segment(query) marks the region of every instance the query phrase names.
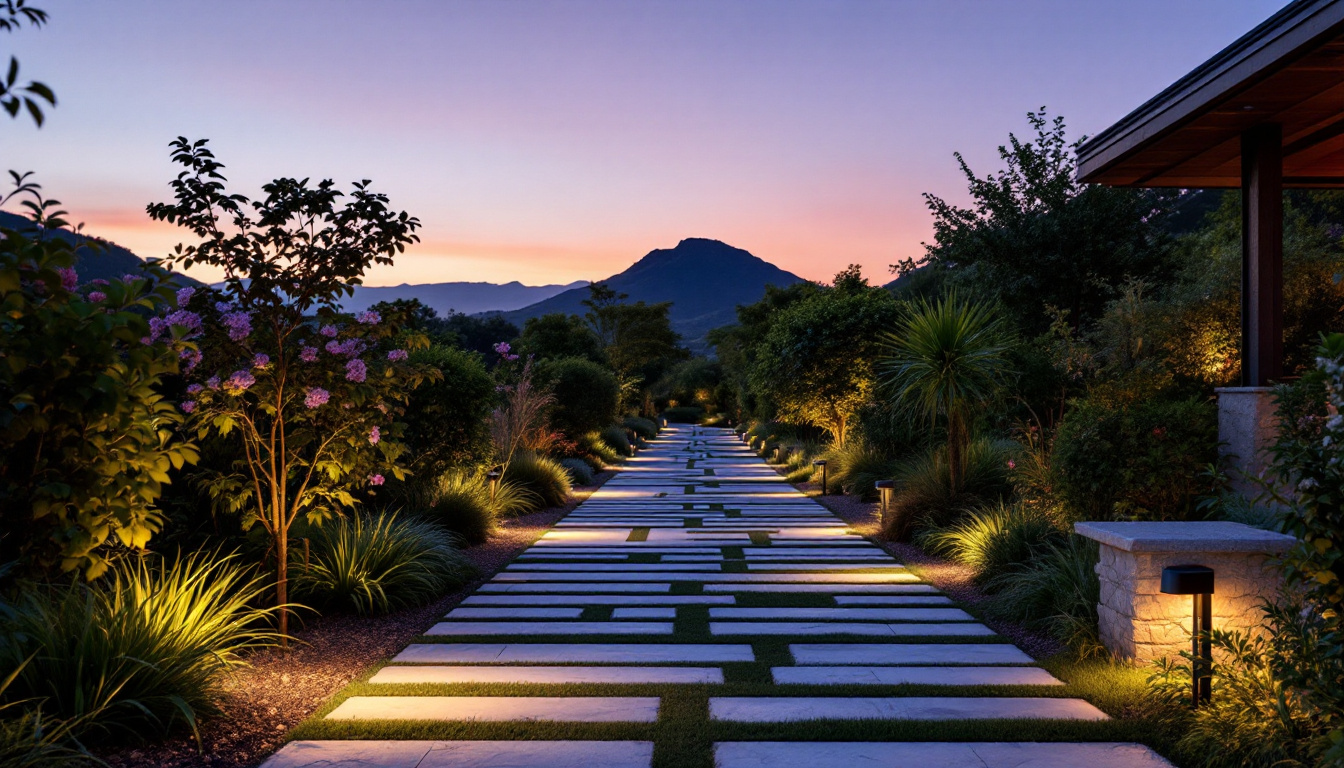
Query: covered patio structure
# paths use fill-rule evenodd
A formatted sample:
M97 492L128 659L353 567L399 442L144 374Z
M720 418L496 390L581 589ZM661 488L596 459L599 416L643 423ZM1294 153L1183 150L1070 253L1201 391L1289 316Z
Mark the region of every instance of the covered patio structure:
M1274 415L1268 388L1283 377L1283 188L1344 188L1344 0L1296 0L1078 149L1078 174L1080 181L1115 186L1183 188L1239 188L1242 192L1242 329L1240 386L1219 389L1220 437L1235 467L1255 476L1265 465L1264 449L1273 437Z

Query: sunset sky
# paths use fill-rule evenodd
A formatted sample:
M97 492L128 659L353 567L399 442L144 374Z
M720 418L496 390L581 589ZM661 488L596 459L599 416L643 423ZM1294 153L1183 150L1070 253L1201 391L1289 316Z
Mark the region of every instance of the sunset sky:
M169 199L169 140L209 137L235 192L257 196L261 182L280 176L332 178L344 185L364 177L424 223L421 244L367 281L372 285L469 280L539 284L605 277L685 237L719 238L809 279L826 279L851 262L885 283L889 263L921 254L932 229L921 192L963 201L966 189L951 153L960 150L981 174L997 168L996 148L1010 131L1025 132L1025 111L1045 105L1067 118L1072 136L1096 133L1273 13L1279 0L834 0L539 2L219 0L29 0L51 14L49 27L0 36L0 54L20 56L21 79L38 78L54 88L60 102L40 131L27 120L0 120L0 165L30 171L88 230L148 257L165 255L186 233L146 220L145 204Z

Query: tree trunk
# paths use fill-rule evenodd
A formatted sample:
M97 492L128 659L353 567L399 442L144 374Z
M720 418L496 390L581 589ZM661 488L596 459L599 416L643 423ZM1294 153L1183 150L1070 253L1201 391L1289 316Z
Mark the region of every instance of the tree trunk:
M276 547L278 556L277 567L277 603L280 607L279 616L279 631L281 635L281 647L288 648L288 611L285 607L288 601L287 592L288 531L283 529L277 534Z
M962 470L962 447L960 437L960 420L954 413L950 413L948 421L948 450L947 454L949 467L949 481L950 489L954 494L960 489Z

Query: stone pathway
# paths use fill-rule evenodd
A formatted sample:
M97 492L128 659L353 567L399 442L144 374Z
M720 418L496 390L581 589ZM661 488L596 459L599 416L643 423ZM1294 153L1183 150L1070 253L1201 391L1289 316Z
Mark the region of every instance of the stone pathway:
M788 485L727 430L683 426L666 429L653 445L505 569L363 683L357 683L300 730L319 738L290 742L263 767L464 768L719 766L725 768L896 766L1152 768L1170 765L1145 746L1096 740L1061 741L1054 729L1077 735L1104 724L1108 716L1084 700L1060 694L1063 683L821 507Z

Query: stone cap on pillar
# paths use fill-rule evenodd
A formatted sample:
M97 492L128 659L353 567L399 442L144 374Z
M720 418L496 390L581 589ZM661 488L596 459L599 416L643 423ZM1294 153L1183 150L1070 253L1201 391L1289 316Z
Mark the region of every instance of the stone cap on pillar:
M1198 521L1194 522L1081 522L1074 525L1077 534L1123 551L1138 552L1247 553L1278 554L1286 551L1296 544L1297 539L1291 536L1252 527L1244 524L1224 521Z

